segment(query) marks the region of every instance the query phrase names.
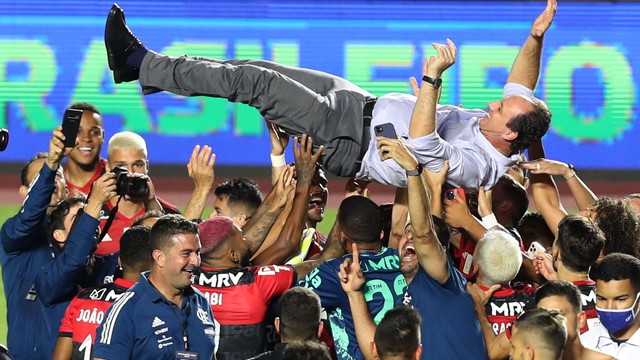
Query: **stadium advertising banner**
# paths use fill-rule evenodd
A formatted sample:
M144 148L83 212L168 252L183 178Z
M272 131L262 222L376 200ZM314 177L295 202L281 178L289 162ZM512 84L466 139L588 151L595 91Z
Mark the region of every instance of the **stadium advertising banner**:
M488 102L499 99L510 67L536 16L543 10L546 2L322 1L121 1L129 24L149 48L173 56L188 55L218 58L251 58L272 60L290 65L316 69L342 76L377 95L393 92L411 92L408 77L420 75L424 59L434 53L431 44L450 38L458 45L458 62L445 73L441 102L485 109ZM52 128L60 123L65 108L73 102L86 101L95 104L104 115L107 137L117 131L132 130L147 139L152 163L185 164L195 144L210 144L218 156L217 165L269 166L268 131L259 113L248 106L205 97L187 98L165 93L143 96L137 82L115 85L108 69L103 37L104 25L111 3L107 1L0 1L0 127L10 128L10 147L0 155L0 161L25 161L36 150L46 150ZM547 102L553 113L552 126L544 141L548 156L572 163L578 168L603 169L640 169L640 159L634 146L640 136L636 115L638 108L635 74L640 70L640 50L636 43L640 13L640 3L573 3L559 3L558 14L545 40L541 78L535 93Z

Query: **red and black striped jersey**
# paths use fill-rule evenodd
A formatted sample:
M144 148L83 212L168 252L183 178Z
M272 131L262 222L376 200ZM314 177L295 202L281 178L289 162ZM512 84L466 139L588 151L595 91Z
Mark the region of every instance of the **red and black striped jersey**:
M511 288L498 290L490 298L485 306L488 321L490 323L495 335L499 334L510 328L519 315L534 306L535 288L529 286L525 286L516 290ZM485 286L480 286L484 291L489 290Z
M217 321L220 325L220 336L219 347L216 355L218 360L239 359L245 359L253 357L265 350L266 342L265 326L264 321L269 303L272 299L281 295L294 284L297 279L296 271L290 266L274 266L216 269L202 267L194 276L194 286L203 293L208 300Z
M601 326L595 307L596 305L596 291L595 293L596 283L592 280L589 279L585 280L574 281L573 284L577 286L581 293L582 307L582 311L584 311L586 315L586 321L584 326L580 329L580 333L582 334L593 328Z
M73 345L72 360L92 359L92 351L95 340L96 330L102 322L109 307L125 292L135 283L121 279L116 279L115 282L106 284L93 288L88 288L81 290L75 298L70 303L63 318L59 331L59 337L72 337Z

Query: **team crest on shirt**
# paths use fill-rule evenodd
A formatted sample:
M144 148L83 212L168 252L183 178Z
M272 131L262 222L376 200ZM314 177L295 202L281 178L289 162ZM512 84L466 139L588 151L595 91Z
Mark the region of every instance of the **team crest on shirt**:
M198 308L197 313L197 317L201 320L203 324L207 325L211 325L211 322L209 321L209 317L207 312L201 308Z

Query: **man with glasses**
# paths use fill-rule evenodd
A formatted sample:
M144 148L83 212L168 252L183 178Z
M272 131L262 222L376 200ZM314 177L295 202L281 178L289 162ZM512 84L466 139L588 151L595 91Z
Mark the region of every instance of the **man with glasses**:
M100 112L94 105L85 102L72 104L70 108L84 111L83 112L77 137L77 144L68 155L68 160L66 165L65 174L69 190L72 195L88 195L91 189L93 183L105 170L106 160L100 157L101 148L104 142L104 130L102 126L102 117Z

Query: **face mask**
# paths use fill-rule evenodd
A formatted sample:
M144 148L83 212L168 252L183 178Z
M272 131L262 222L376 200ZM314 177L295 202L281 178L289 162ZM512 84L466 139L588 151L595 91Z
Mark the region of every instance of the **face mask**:
M632 306L626 309L615 310L607 309L602 309L596 306L598 316L604 327L611 333L616 333L629 327L637 315L638 313L636 307L638 300L640 297L640 293L638 293Z

